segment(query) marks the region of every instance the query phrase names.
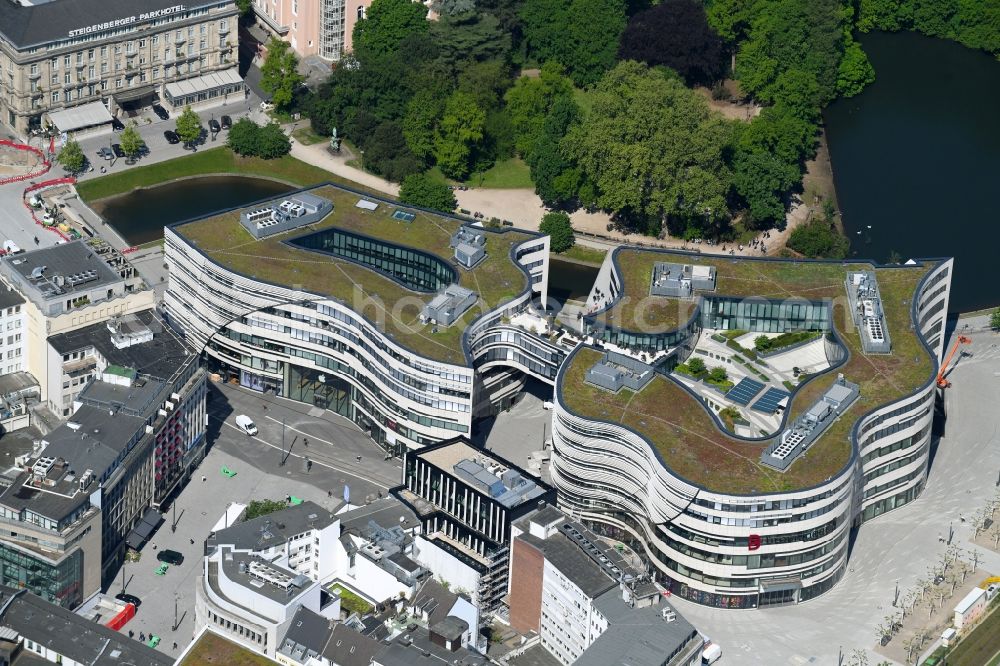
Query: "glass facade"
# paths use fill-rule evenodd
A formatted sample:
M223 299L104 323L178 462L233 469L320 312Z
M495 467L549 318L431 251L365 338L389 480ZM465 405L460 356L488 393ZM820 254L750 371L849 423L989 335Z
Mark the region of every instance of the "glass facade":
M305 249L324 253L354 262L381 273L410 289L427 292L435 292L457 281L458 277L455 269L439 258L424 252L337 229L326 229L286 241L291 245Z
M829 331L831 327L831 305L829 301L814 302L799 299L775 300L752 298L711 297L702 299L700 306L702 323L705 328L728 330L744 330L754 332L778 333L802 330L814 330Z
M83 602L83 551L77 549L56 565L0 544L0 583L18 589L27 589L49 602L71 609Z
M653 352L664 351L683 343L688 339L699 334L702 329L697 315L687 325L675 330L657 333L646 333L624 330L609 326L592 318L584 320L585 326L585 333L599 340L633 350Z
M287 375L285 396L291 399L311 404L324 409L330 410L342 416L350 418L351 396L351 387L346 381L330 373L325 373L317 370L301 367L290 363L285 365Z

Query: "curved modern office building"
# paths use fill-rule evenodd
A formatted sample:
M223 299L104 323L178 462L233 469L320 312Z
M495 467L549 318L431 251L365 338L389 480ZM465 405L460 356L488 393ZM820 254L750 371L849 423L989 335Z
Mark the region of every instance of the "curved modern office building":
M546 298L549 238L534 232L477 227L460 218L404 207L397 203L326 184L252 206L173 225L165 230L169 285L165 301L169 317L204 354L206 364L224 380L332 410L354 421L392 453L470 433L473 419L504 407L520 390L528 374L552 382L567 351L515 322L532 317L533 303Z
M718 257L622 248L608 256L589 299L584 323L590 343L577 348L562 366L556 382L552 475L562 507L600 533L626 542L649 561L659 581L685 599L723 608L750 608L807 601L834 586L846 570L851 532L866 521L911 501L921 492L926 479L936 394L935 378L942 354L952 260L926 260L899 266ZM777 340L802 339L781 355L760 354L739 343L760 335ZM691 359L727 367L732 381L711 386L708 373L695 382ZM820 360L824 369L811 374L791 365L798 358ZM768 417L779 426L767 433L747 426Z

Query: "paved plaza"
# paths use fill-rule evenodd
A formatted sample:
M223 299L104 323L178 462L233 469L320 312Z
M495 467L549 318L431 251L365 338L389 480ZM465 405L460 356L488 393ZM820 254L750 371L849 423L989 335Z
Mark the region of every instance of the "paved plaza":
M872 665L885 659L874 652L877 626L894 610L891 606L897 582L901 591L910 588L938 560L947 546L938 539L947 539L949 528L954 529L954 544L966 551L973 547L971 528L960 519L969 516L996 492L1000 467L1000 440L997 436L996 408L1000 400L1000 336L985 329L985 318L960 322L957 331L972 337L973 343L962 348L969 354L960 359L949 376L954 385L944 393L947 413L946 431L937 446L924 493L914 502L863 525L853 546L848 573L833 590L805 604L775 609L739 611L711 609L674 598L671 603L724 650L722 663L752 666L819 664L839 665L838 656L842 650L845 664L854 649L866 649ZM1000 575L1000 555L979 547L981 569Z
M335 513L342 505L344 486L348 485L352 504L359 504L401 481L401 467L398 460L385 461L380 449L351 423L328 412L311 415L309 406L230 387L211 386L209 437L213 447L171 509L164 514L165 521L143 549L139 563L127 563L124 568L125 591L143 600L136 617L124 627L124 632L155 634L163 639L157 649L176 656L193 637L196 580L202 566L203 542L230 502L246 503L253 499L282 499L289 494L315 502ZM186 559L181 566L171 566L165 576L155 576L157 551L171 549L182 553ZM260 429L259 436L250 438L234 427L235 416L243 412L253 416ZM287 462L281 467L281 420L285 421ZM107 591L111 596L122 591L122 571ZM238 473L229 479L220 473L224 465ZM315 463L307 473L301 462L306 455ZM176 533L170 530L176 512ZM174 630L176 600L178 627Z

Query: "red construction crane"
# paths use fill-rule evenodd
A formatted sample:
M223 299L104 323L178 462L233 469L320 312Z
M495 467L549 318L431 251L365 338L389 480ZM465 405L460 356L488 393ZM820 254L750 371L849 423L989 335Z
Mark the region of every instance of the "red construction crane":
M945 378L947 372L951 362L959 346L963 344L969 344L972 342L971 338L965 336L959 335L955 343L950 352L941 366L936 381L938 387L943 389L951 387L952 383Z

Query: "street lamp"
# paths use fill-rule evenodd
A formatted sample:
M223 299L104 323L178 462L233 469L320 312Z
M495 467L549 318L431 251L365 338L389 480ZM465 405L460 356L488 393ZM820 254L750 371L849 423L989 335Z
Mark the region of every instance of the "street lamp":
M284 466L286 458L285 455L285 419L283 416L282 423L282 433L281 454L281 458L279 462L279 466Z
M174 595L174 620L172 628L172 631L176 631L179 625L178 618L178 597L176 593Z
M176 531L176 526L177 522L176 515L176 498L172 503L172 522L171 529L172 533Z

